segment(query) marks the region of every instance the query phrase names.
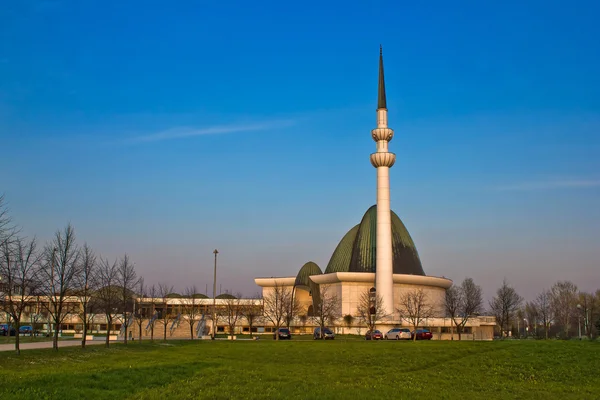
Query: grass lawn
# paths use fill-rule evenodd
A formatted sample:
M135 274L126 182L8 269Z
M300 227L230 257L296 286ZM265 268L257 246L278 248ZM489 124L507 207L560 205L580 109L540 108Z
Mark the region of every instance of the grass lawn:
M0 354L0 397L15 399L190 399L271 399L275 398L294 399L411 399L420 398L455 399L600 399L600 343L582 341L416 342L343 340L327 341L263 341L179 341L116 345L107 350L99 346L91 346L84 351L78 348L65 348L56 353L49 350L25 350L20 357L7 353Z

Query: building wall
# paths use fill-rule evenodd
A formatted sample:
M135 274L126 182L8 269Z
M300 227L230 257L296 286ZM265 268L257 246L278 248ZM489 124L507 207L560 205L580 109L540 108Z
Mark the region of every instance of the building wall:
M360 299L362 294L369 291L373 286L373 284L364 282L341 282L330 285L341 300L341 316L348 315L356 316L358 307L360 303ZM416 290L421 289L426 293L428 300L436 309L436 315L444 315L445 289L436 287L420 285L400 284L394 284L393 288L394 296L394 313L393 320L398 320L399 316L396 310L400 307L400 300L402 295L411 290Z

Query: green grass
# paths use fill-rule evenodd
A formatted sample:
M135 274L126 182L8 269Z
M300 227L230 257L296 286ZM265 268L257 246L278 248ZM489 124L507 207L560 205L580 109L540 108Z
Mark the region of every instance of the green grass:
M84 351L78 348L65 348L56 353L49 350L29 350L18 357L10 353L0 353L0 397L15 399L69 399L82 398L105 399L276 399L356 399L360 398L405 399L423 398L450 399L600 399L600 343L577 341L413 342L348 340L322 341L280 341L262 339L257 341L180 341L117 345L108 350L98 346L90 346Z

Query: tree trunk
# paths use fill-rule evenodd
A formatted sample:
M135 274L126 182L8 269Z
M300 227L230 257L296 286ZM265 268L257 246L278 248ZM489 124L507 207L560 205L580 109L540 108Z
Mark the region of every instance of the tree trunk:
M143 342L142 341L142 327L143 321L140 316L140 321L138 325L139 325L139 343Z
M15 351L17 355L20 355L20 337L19 332L20 322L16 322L15 325L16 325L15 342ZM10 329L8 333L8 334L10 338Z
M195 325L191 324L190 325L190 336L192 341L194 338L194 330L193 326Z
M549 329L548 324L545 324L545 339L548 340L549 334Z
M82 322L83 320L83 326L82 341L81 343L82 349L85 349L86 345L87 327L87 315L85 312L83 315Z
M458 325L455 327L457 328L458 340L461 341L462 339L462 326Z
M151 337L150 339L152 343L153 341L154 329L154 325L152 322L151 329Z
M127 345L128 326L127 313L122 314L124 315L124 344Z
M108 319L107 322L107 328L105 346L107 348L109 348L110 344L110 334L112 322L112 319Z
M164 323L164 340L166 343L167 337L167 327L168 321L165 320Z
M53 334L53 349L56 351L58 351L58 342L59 324L58 322L55 318L55 328Z

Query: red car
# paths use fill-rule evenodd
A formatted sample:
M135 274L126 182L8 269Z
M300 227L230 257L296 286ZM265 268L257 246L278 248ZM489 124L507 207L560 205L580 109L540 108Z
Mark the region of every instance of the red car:
M431 340L433 336L431 332L426 329L418 329L415 331L411 332L411 339L414 339L416 334L416 340Z
M366 332L365 336L365 340L383 340L384 337L381 331L377 330L371 331L370 330Z

